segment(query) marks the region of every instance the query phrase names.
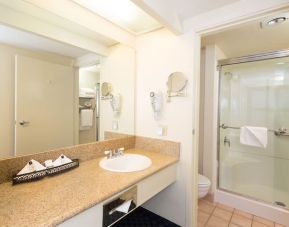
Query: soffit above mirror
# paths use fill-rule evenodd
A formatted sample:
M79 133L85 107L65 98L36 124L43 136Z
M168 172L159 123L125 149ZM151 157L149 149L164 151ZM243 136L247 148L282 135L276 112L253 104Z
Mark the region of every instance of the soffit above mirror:
M77 58L84 56L92 52L90 52L77 47L58 42L51 39L46 38L27 32L7 26L0 24L0 43L2 43L23 48L36 50L45 51L70 57ZM18 38L21 37L21 39Z
M84 38L89 42L95 42L104 47L108 47L119 43L119 41L108 35L100 29L97 32L94 27L89 26L87 18L83 19L83 14L84 8L81 12L81 7L72 2L66 1L55 5L55 4L49 1L41 1L26 0L24 1L0 1L0 19L1 23L46 37L54 39L50 34L49 30L57 30L61 37L70 36L68 35L75 36ZM80 11L72 11L73 16L80 15L76 18L70 18L59 9L67 9L69 5ZM97 21L98 17L92 19L91 15L87 15L91 21L93 21L96 26L101 27L97 24L102 23ZM56 38L56 40L64 42L64 40L60 40ZM82 22L76 23L77 19ZM88 25L84 27L83 22ZM70 15L69 11L64 11ZM75 43L67 43L73 45Z

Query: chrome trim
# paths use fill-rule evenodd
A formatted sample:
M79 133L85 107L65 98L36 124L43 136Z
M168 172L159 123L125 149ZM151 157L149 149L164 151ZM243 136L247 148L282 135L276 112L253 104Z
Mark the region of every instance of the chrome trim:
M277 58L288 57L289 55L289 49L284 49L286 50L282 50L271 52L263 53L252 55L238 57L234 58L224 59L218 61L218 70L220 70L222 66L234 64L244 63L258 61L272 59Z
M268 129L269 132L273 132L275 136L289 136L289 133L288 133L286 128L282 127L276 130L274 129ZM223 123L224 124L219 125L220 128L225 129L240 129L240 127L230 126L227 125Z
M220 131L219 127L215 127L217 128L217 188L221 187L220 186L220 141ZM221 78L222 74L221 67L220 68L218 78L218 101L217 99L218 105L218 115L217 126L221 125L220 124L221 109L220 105L221 87Z

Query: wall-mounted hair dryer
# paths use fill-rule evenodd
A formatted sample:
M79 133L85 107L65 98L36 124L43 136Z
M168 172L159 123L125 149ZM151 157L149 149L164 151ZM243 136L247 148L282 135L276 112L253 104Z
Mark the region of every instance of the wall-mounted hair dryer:
M115 117L116 117L120 114L121 108L121 96L120 94L117 94L113 95L110 101L111 106Z
M161 118L161 114L163 105L163 97L162 92L150 92L150 95L152 108L154 112L154 116L155 120L159 120Z

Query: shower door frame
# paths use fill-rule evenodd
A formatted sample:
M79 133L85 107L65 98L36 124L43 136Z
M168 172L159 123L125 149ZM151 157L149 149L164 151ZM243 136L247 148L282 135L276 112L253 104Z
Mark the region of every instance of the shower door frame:
M217 64L218 69L223 66L228 65L244 63L259 61L273 59L277 58L288 57L289 55L289 49L283 49L285 50L281 50L270 52L268 52L251 55L244 56L232 58L224 59L218 61L218 66Z
M235 195L241 196L245 198L260 202L266 204L283 209L289 211L289 207L283 207L254 197L249 195L246 195L236 192L221 188L220 185L220 141L220 119L221 111L220 106L221 84L221 76L222 71L221 70L223 66L243 63L247 63L251 62L267 60L274 59L278 58L289 57L289 49L283 49L285 50L280 50L271 52L259 53L259 54L243 56L239 57L218 60L217 69L219 73L218 74L219 79L218 84L218 104L217 129L217 189L226 192L231 193Z

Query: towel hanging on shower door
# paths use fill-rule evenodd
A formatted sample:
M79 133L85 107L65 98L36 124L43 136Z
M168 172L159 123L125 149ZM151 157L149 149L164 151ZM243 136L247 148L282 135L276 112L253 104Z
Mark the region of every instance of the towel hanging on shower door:
M240 139L240 143L246 145L264 148L268 147L267 146L267 133L268 129L264 127L257 127L247 126L243 126L242 128L241 126Z

